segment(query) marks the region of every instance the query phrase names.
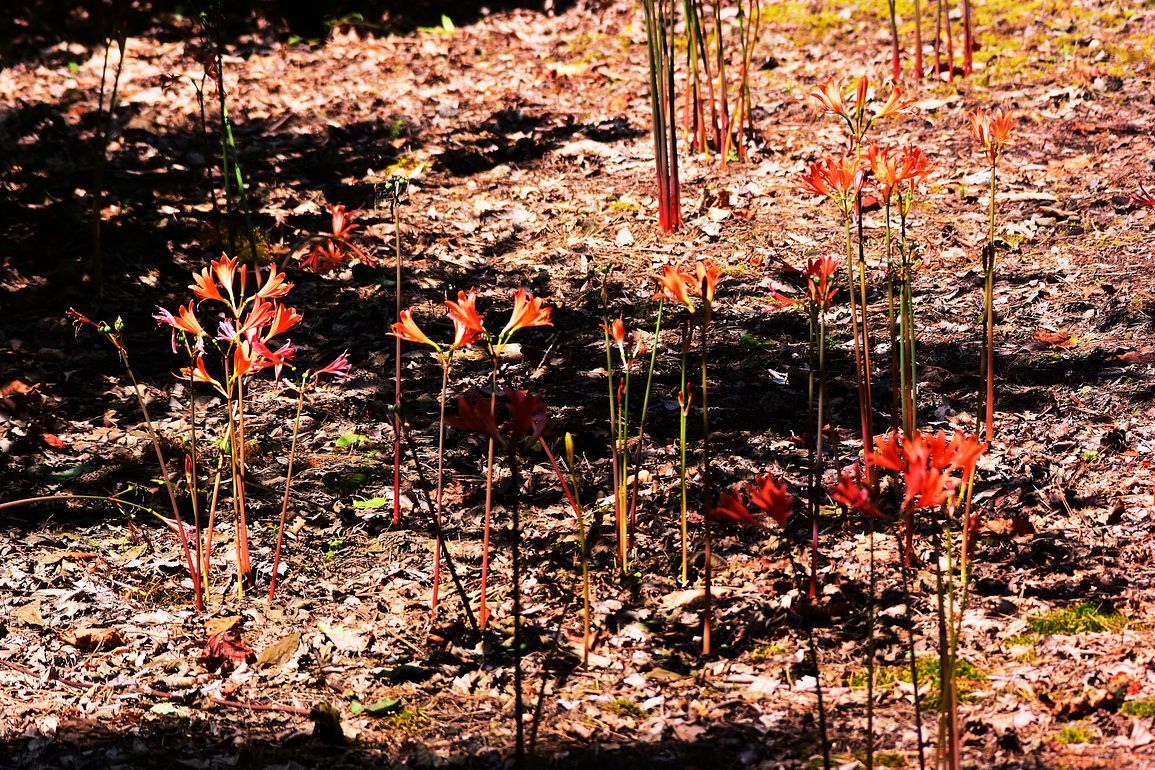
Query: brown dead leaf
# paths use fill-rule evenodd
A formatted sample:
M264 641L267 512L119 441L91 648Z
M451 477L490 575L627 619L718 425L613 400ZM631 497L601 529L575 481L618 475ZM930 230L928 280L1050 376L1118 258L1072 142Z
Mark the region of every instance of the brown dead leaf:
M62 640L84 652L93 652L101 650L110 650L125 645L127 642L120 630L115 628L85 627L61 634Z
M205 631L206 637L214 637L231 630L235 629L243 620L243 616L234 615L207 619L205 622Z
M1034 339L1040 342L1058 347L1066 348L1071 347L1074 343L1071 337L1071 332L1064 330L1060 330L1056 332L1052 332L1044 329L1035 330Z
M264 648L256 660L255 667L259 669L270 668L279 668L289 661L298 648L301 640L301 632L293 632L274 643Z
M46 624L41 613L41 603L39 599L17 608L11 615L16 619L28 625L38 627L44 627Z

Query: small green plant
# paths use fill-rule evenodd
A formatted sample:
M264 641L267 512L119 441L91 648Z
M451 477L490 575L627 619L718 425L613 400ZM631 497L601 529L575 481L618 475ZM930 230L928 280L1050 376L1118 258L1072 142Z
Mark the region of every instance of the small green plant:
M1155 698L1147 698L1143 699L1125 702L1119 709L1120 714L1148 719L1155 719Z
M1028 627L1032 632L1042 635L1075 635L1089 633L1116 632L1121 631L1128 623L1128 619L1112 609L1105 609L1087 602L1081 602L1070 606L1056 609L1033 616L1028 619Z
M1073 745L1094 743L1099 740L1100 736L1093 729L1079 725L1066 725L1062 729L1051 738L1055 743L1061 745Z
M633 701L627 698L617 698L606 706L607 710L620 716L638 719L644 719L647 715L644 709Z

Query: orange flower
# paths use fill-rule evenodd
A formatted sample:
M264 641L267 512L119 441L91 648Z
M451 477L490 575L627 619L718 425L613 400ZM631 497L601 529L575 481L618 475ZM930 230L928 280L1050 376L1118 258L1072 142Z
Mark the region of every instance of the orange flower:
M401 310L400 321L391 325L391 334L401 339L414 343L428 345L439 351L441 347L426 335L417 325L413 319L411 310Z
M507 337L520 329L539 326L552 325L550 318L553 309L544 303L543 298L535 298L523 288L519 288L513 297L514 305L510 318L500 334L501 337Z
M215 300L224 303L226 301L225 297L221 294L213 277L213 272L211 268L205 267L199 273L193 272L193 279L194 283L189 285L188 289L191 289L196 297L201 300Z
M269 325L269 329L264 336L264 340L267 341L273 337L282 334L300 323L303 319L303 315L299 313L293 308L289 308L283 305L276 304Z
M195 340L194 344L198 350L203 347L203 338L206 333L193 312L192 307L194 302L190 301L186 306L179 307L178 312L175 316L170 312L162 307L158 307L158 311L154 316L159 325L168 325L173 328L172 337L172 351L177 353L176 338L177 331L181 331L193 336Z
M900 152L889 146L872 146L867 153L867 161L876 186L884 201L888 201L895 190L904 182L910 182L911 191L930 173L930 166L924 154L918 148L905 147Z
M475 333L479 336L484 336L486 332L482 318L476 309L477 289L470 289L468 293L459 290L457 301L445 301L450 318L457 324Z
M696 265L696 272L697 280L695 288L709 305L713 301L717 284L721 275L721 268L710 259L703 261L699 260Z
M845 216L849 215L863 186L865 179L865 171L857 157L847 155L840 158L826 157L812 164L808 173L799 176L799 189L804 192L828 197L833 200Z
M963 482L969 482L973 475L978 461L989 448L989 443L980 442L976 434L967 434L957 430L946 449L950 459L948 468L961 470Z
M913 100L901 100L902 91L901 87L895 85L892 89L887 101L880 107L871 120L871 123L880 119L903 112L915 103Z
M841 77L833 76L809 94L823 107L824 111L840 116L849 121L851 117L847 111L842 96L842 91L845 86L845 82Z
M188 380L190 377L193 382L198 382L210 384L223 393L225 391L219 382L208 374L204 361L203 356L197 355L194 367L185 367L180 370L180 375Z
M254 300L253 304L242 322L241 327L235 331L238 336L248 338L259 337L262 330L273 322L281 306L266 301L259 297ZM287 319L282 318L280 323L284 323ZM297 321L301 320L299 315Z
M1018 121L1001 107L993 111L981 109L968 113L971 134L986 154L992 166L996 165L1003 148L1009 140L1012 131Z
M774 478L772 474L766 474L749 486L751 503L766 513L779 525L784 525L791 514L794 499L784 484Z
M217 281L234 304L237 300L234 291L234 282L237 273L238 259L222 256L221 258L212 262L211 267ZM242 286L243 285L245 268L241 266L240 270Z
M654 295L654 299L665 299L682 304L693 314L695 308L689 293L693 278L684 272L681 268L666 264L663 269L663 274L655 279L659 285L659 291Z
M627 335L622 317L620 316L609 324L599 324L599 327L605 331L609 338L617 347L622 358L626 358L625 344Z
M285 274L276 270L275 266L270 266L268 276L264 284L258 291L255 296L266 299L276 299L281 298L287 295L293 287L293 283L285 281ZM259 281L259 272L257 276Z

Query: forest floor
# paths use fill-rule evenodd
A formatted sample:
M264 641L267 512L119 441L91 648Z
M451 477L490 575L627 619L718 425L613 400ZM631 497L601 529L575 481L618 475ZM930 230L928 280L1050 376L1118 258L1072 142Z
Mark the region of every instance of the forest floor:
M104 504L52 503L6 509L0 519L0 767L499 767L513 756L509 508L515 496L502 471L496 492L491 631L476 639L448 581L432 624L430 520L407 465L401 526L392 526L392 218L375 193L390 173L419 171L401 208L405 303L429 329L443 299L475 286L488 319L503 318L518 286L551 299L554 326L520 332L500 379L541 394L551 409L551 443L574 434L583 499L606 515L610 474L602 293L632 328L652 328L654 279L663 264L711 257L725 268L715 305L710 386L714 490L773 468L798 492L806 486L806 318L775 308L770 292L796 290L806 258L842 251L834 210L794 189L808 163L843 146L843 131L806 94L829 75L889 72L884 4L777 3L766 8L752 85L756 134L747 164L682 155L684 230L668 236L657 229L641 5L621 2L554 15L514 9L451 28L392 35L338 26L324 44L290 43L273 27L234 37L224 58L232 118L263 255L285 263L304 322L294 336L304 360L324 362L348 348L354 377L324 384L306 400L283 575L275 601L265 601L295 405L295 391L253 387L249 498L257 588L239 600L229 574L231 520L216 543L208 614L196 614L175 538L163 526ZM874 128L875 141L921 146L935 168L910 222L925 251L914 294L919 326L921 423L930 428L974 428L987 176L966 127L966 110L1003 105L1021 119L1000 171L997 438L979 473L976 500L982 516L963 642L965 764L980 768L1149 767L1155 764L1155 555L1152 460L1155 449L1155 301L1148 211L1131 197L1155 171L1151 125L1155 8L1122 1L978 3L978 70L969 79L907 83L914 110ZM146 430L114 351L88 329L75 334L65 310L124 321L126 341L165 446L180 447L187 432L187 391L154 308L186 302L189 274L220 254L213 211L215 139L202 137L191 80L201 77L195 24L169 16L129 37L102 206L103 295L80 280L88 239L102 45L28 39L0 68L0 222L0 501L47 494L111 494L165 509ZM663 333L640 488L632 575L619 579L610 534L593 551L594 648L582 666L576 522L543 455L530 455L523 472L525 663L533 751L538 767L821 767L809 630L817 641L835 766L864 759L867 536L861 524L831 509L821 518L821 617L799 617L807 523L800 512L783 528L721 529L715 549L717 655L700 659L701 582L679 583L676 329ZM879 766L918 767L912 686L902 674L906 615L895 541L888 526L877 537L880 674L874 719ZM475 608L481 553L485 445L450 430L446 524L449 546ZM831 318L832 471L851 463L859 446L848 307L840 295ZM328 228L328 204L361 210L359 242L385 264L320 276L300 269L301 243ZM428 353L406 344L404 362L411 425L423 463L435 461L438 365ZM934 595L928 552L920 549L912 607L926 669L921 696L933 707ZM486 362L467 356L456 367L452 395L486 387ZM888 350L878 347L876 424L890 425ZM886 299L880 270L871 272L871 319L881 327ZM877 266L882 216L867 212L868 262ZM197 392L210 432L221 428L219 397ZM933 716L924 708L928 752L934 743ZM694 512L694 570L703 564Z

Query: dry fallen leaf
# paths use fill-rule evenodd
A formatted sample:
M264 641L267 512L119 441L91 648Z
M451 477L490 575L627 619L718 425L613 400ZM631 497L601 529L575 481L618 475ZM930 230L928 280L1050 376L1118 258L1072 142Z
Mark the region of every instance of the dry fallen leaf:
M301 632L293 632L274 643L264 648L256 660L255 667L259 669L268 668L279 668L289 661L299 647L301 636Z
M126 644L126 639L118 629L114 628L84 627L71 632L64 633L60 636L65 642L84 652L94 652L100 650L110 650Z

